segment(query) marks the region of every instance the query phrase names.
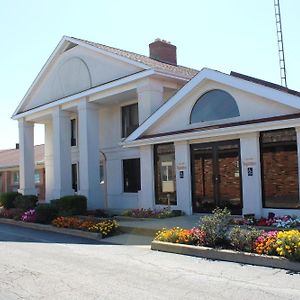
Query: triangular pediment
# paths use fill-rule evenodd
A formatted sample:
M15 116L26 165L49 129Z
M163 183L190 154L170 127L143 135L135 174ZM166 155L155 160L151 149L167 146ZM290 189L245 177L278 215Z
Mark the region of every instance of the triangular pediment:
M35 80L20 104L17 109L14 115L39 107L56 100L64 98L101 85L136 73L141 71L147 67L137 63L99 49L68 37L64 37L58 45Z
M179 132L192 129L222 124L248 121L253 120L293 114L300 112L300 97L297 92L282 88L269 87L263 84L240 78L209 69L203 69L190 81L161 107L138 128L126 139L125 144L130 143L142 137L162 135L166 133ZM229 118L191 124L191 112L196 102L202 98L200 97L211 90L221 90L231 95L235 101L240 113L237 116Z

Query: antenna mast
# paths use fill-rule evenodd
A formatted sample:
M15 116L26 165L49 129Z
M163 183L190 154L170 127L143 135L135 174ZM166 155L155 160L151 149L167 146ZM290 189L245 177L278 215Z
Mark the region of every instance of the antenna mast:
M287 87L286 71L285 60L283 42L282 27L281 20L280 5L279 0L274 0L275 16L276 25L277 33L278 50L279 54L279 60L280 72L281 84L282 86Z

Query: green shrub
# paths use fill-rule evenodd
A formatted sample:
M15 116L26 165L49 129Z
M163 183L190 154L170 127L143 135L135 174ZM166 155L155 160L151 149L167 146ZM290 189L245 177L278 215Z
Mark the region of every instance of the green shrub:
M22 195L17 192L7 192L5 193L1 193L0 196L0 206L2 206L7 209L14 208L14 202L17 196Z
M44 204L40 204L35 208L36 216L36 221L37 223L50 224L58 215L58 211L56 207L52 204L46 203Z
M24 211L26 211L35 208L38 200L38 197L35 195L21 195L17 196L14 202L14 206L17 208L21 209Z
M5 218L13 219L16 220L20 220L22 215L25 212L21 209L15 208L5 209L5 208L0 211L0 217Z
M206 240L206 245L210 246L214 246L223 244L227 242L226 237L226 233L229 227L229 224L231 220L231 215L230 211L226 208L223 209L217 208L213 211L213 214L202 217L200 224L200 227L206 234L205 242Z
M228 236L229 241L231 245L235 250L242 251L250 252L253 251L255 242L258 237L260 236L261 232L261 231L254 228L250 228L246 229L247 228L242 228L239 226L234 226L231 230Z
M81 195L71 195L69 196L65 196L59 199L51 201L51 202L57 209L60 216L82 215L86 214L87 208L87 199L85 196Z

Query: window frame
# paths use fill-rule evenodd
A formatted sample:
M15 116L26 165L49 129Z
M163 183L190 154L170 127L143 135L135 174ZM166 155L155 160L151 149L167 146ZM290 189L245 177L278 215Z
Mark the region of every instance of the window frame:
M121 106L121 117L120 115L121 123L121 138L124 139L128 137L132 132L138 128L139 124L139 117L138 106L138 102L135 102L133 103ZM131 107L136 107L137 117L136 115L137 123L138 124L130 124L134 122L130 122L132 116L131 113L130 108L133 108ZM125 122L125 110L128 110L128 112L126 112L128 115L129 119L129 123L130 123L128 127L126 127ZM130 127L134 128L132 130L127 128L132 128Z
M229 120L234 119L240 117L240 111L237 102L233 96L228 92L226 90L220 89L212 89L206 91L199 96L193 105L189 115L189 123L190 125L202 123L219 123L219 121L225 120ZM208 94L215 91L219 91L224 93L230 96L232 98L229 100L233 100L237 110L238 114L236 115L224 118L220 118L208 120L201 121L198 120L193 122L192 119L192 115L196 106L202 98L206 96Z
M264 176L264 170L263 151L263 145L262 134L266 132L277 131L285 130L290 129L294 129L296 134L296 148L297 158L298 156L298 148L297 137L296 128L293 127L289 128L284 128L269 130L259 132L259 144L260 164L260 173L261 177L260 181L261 185L262 208L265 209L277 209L300 210L300 205L299 208L294 208L283 206L285 207L277 207L267 206L266 203L265 187ZM300 196L299 182L298 185L298 201ZM298 178L298 183L299 181L299 163L298 166L298 170L297 174Z
M11 182L12 180L12 185L15 186L19 186L20 184L20 173L18 169L17 171L13 171L12 174L12 178ZM16 179L18 180L15 180Z
M71 118L70 122L71 130L71 139L70 144L71 142L71 147L75 147L77 146L78 136L78 125L77 118Z
M136 158L130 158L122 159L122 170L123 188L123 193L127 193L125 194L132 193L138 193L141 189L141 171L140 158L138 157ZM136 187L133 189L128 189L128 187L126 185L126 179L127 177L125 173L127 171L125 168L125 162L127 162L128 161L138 161L138 167L136 171L136 174L130 175L133 176L137 175L138 177L136 180ZM131 170L133 170L132 165L130 169Z
M79 183L79 162L75 162L71 164L71 174L72 184L72 188L76 194L78 192L80 188ZM76 179L75 181L74 174L76 174ZM75 173L73 169L73 168L75 165Z
M176 163L175 150L175 146L173 142L169 143L167 143L155 144L153 148L153 154L154 172L153 177L154 175L154 183L155 197L154 204L157 206L165 206L169 204L160 203L160 195L162 194L167 196L167 194L172 194L174 197L173 201L169 201L171 202L175 202L170 204L172 206L176 206L178 205L177 196L177 176ZM158 166L159 156L158 158L159 155L166 156L173 156L171 168L172 167L173 172L171 177L174 179L172 179L174 186L174 192L160 192L158 186L159 179L162 187L164 182L163 177L163 169L164 169L162 165ZM158 154L157 152L157 148L161 145L168 146L172 145L173 149L173 153L162 154ZM165 162L170 162L170 160L169 160ZM160 179L158 175L160 173ZM170 165L166 167L168 168Z
M36 169L34 172L34 183L37 185L41 184L41 173L39 169ZM36 177L37 175L39 180L37 181L36 182Z

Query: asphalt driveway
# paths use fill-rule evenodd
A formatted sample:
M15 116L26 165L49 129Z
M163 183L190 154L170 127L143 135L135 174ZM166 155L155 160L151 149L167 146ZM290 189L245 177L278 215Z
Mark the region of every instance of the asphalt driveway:
M105 245L94 241L52 233L38 231L0 224L0 299L8 300L13 299L173 299L257 299L300 299L300 275L282 270L209 260L173 254L151 251L149 246L129 246Z

